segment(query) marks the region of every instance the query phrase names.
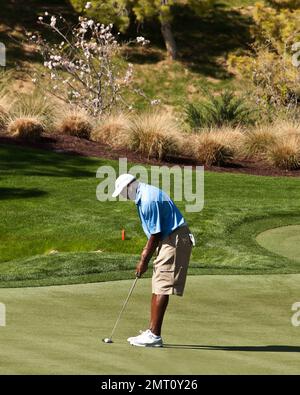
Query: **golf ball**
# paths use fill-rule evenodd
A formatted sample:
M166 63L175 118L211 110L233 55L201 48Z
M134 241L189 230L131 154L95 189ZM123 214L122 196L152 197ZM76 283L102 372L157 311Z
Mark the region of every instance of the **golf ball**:
M105 338L104 337L103 342L108 343L112 343L112 340L109 338Z

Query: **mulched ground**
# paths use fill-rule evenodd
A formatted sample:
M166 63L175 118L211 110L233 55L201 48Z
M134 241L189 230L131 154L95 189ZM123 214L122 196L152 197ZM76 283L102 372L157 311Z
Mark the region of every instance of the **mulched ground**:
M171 166L175 164L180 165L188 165L192 166L201 165L193 160L184 157L180 158L173 158L169 157L167 161L159 161L155 159L149 159L127 150L112 150L109 146L102 144L71 136L53 135L46 135L37 143L31 143L15 139L4 135L0 136L0 144L12 144L20 146L27 146L33 148L37 148L49 150L57 152L83 156L97 157L117 160L126 157L128 162L143 163L155 165L164 165ZM288 171L272 168L268 164L258 160L240 159L221 167L215 166L205 166L206 171L222 172L239 173L266 176L279 176L300 177L300 170Z

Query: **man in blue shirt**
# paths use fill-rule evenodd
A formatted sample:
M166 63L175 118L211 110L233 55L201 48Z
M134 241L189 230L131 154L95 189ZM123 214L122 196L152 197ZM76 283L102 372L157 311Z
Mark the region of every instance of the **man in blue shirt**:
M148 241L142 252L140 260L136 267L136 274L139 278L147 271L149 262L156 250L157 255L153 263L151 314L150 324L148 329L137 336L128 338L129 343L136 346L158 347L162 347L161 329L164 316L169 300L169 295L175 294L182 297L186 280L188 266L193 243L193 237L190 233L189 229L181 213L167 194L161 190L153 186L136 181L135 177L129 174L122 174L116 181L115 190L112 197L121 195L135 201L143 229L148 239Z

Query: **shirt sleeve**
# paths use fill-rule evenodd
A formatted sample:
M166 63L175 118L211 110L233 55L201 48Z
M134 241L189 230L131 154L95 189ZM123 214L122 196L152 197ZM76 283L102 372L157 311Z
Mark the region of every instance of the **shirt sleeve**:
M143 209L143 213L144 221L147 227L150 234L156 234L161 232L162 231L161 226L161 219L159 202L155 201L149 201L144 205Z

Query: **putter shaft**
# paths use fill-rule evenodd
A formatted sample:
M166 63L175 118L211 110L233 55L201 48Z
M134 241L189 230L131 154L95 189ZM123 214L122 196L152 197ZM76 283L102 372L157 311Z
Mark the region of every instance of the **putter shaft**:
M124 311L130 297L133 291L135 286L138 279L138 277L136 277L131 287L127 297L125 301L119 314L115 324L113 328L110 336L109 339L112 339L113 335L118 324L122 315L123 311Z

